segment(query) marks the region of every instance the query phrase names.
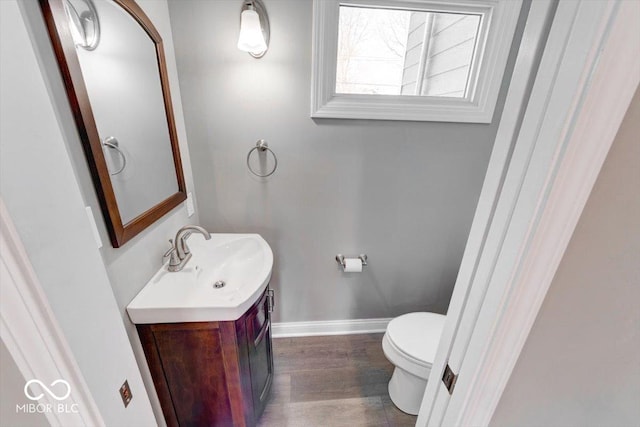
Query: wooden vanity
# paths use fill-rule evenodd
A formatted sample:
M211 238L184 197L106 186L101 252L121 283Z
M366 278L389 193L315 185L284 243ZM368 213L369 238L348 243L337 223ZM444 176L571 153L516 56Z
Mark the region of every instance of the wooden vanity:
M273 306L273 294L267 287L260 297L238 320L231 321L143 324L136 325L168 427L200 426L233 427L254 426L265 408L273 380L273 360L270 313Z

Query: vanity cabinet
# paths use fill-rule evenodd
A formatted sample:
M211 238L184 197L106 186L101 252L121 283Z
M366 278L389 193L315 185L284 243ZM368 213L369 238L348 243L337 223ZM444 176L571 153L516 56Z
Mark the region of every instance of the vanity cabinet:
M273 360L270 313L273 305L273 292L267 289L242 317L234 321L145 324L138 324L137 328L168 426L202 426L231 427L254 426L265 408L273 380Z

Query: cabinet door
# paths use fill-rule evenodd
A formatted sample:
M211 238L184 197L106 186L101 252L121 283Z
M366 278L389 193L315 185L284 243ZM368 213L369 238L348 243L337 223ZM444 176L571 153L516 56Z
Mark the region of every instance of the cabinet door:
M273 378L273 357L271 337L270 299L268 290L263 296L258 304L247 314L245 322L247 333L248 346L249 366L251 374L251 384L254 413L257 420L262 413L266 405Z
M244 400L239 387L239 373L236 350L235 331L232 322L204 322L200 323L189 323L141 325L138 328L168 426L203 426L232 427L245 426L243 410Z

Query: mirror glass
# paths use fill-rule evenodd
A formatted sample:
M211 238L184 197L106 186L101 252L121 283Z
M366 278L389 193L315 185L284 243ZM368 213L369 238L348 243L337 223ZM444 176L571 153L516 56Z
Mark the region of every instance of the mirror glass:
M100 39L94 50L87 50L81 47L76 48L89 99L106 160L122 222L126 224L150 208L178 191L178 183L173 164L173 157L154 42L140 25L120 6L109 0L93 0L100 24ZM72 4L81 0L68 0Z
M409 95L463 98L468 96L469 82L480 29L481 15L475 14L435 12L399 9L350 6L340 5L339 10L339 27L335 92L341 94Z
M41 0L41 6L63 76L68 96L113 246L119 247L186 199L186 194L174 121L162 40L154 25L134 0Z

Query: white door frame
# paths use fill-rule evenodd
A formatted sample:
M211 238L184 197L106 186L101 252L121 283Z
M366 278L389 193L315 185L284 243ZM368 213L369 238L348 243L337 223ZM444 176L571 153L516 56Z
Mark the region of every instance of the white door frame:
M617 131L640 80L640 41L636 35L640 23L640 4L635 1L582 1L560 0L552 24L539 69L507 169L506 156L511 143L513 111L506 106L449 310L444 332L431 373L416 426L479 426L488 425L531 328ZM453 395L449 395L441 380L447 363L458 376ZM541 12L539 1L534 1L527 26L536 24ZM521 66L528 61L519 54L513 81L518 82L518 62ZM512 83L507 102L523 88Z
M38 404L51 426L104 426L105 424L61 329L48 303L47 298L31 265L28 256L3 202L0 197L0 292L2 296L0 300L0 335L23 377L28 381L34 379L42 382L47 388L55 381L62 379L69 384L70 395L65 400L58 400L37 385L29 386L33 397L42 394L40 399L33 401L25 397L25 404ZM51 389L59 395L65 391L63 386L58 385ZM43 409L46 405L50 405L48 409Z

